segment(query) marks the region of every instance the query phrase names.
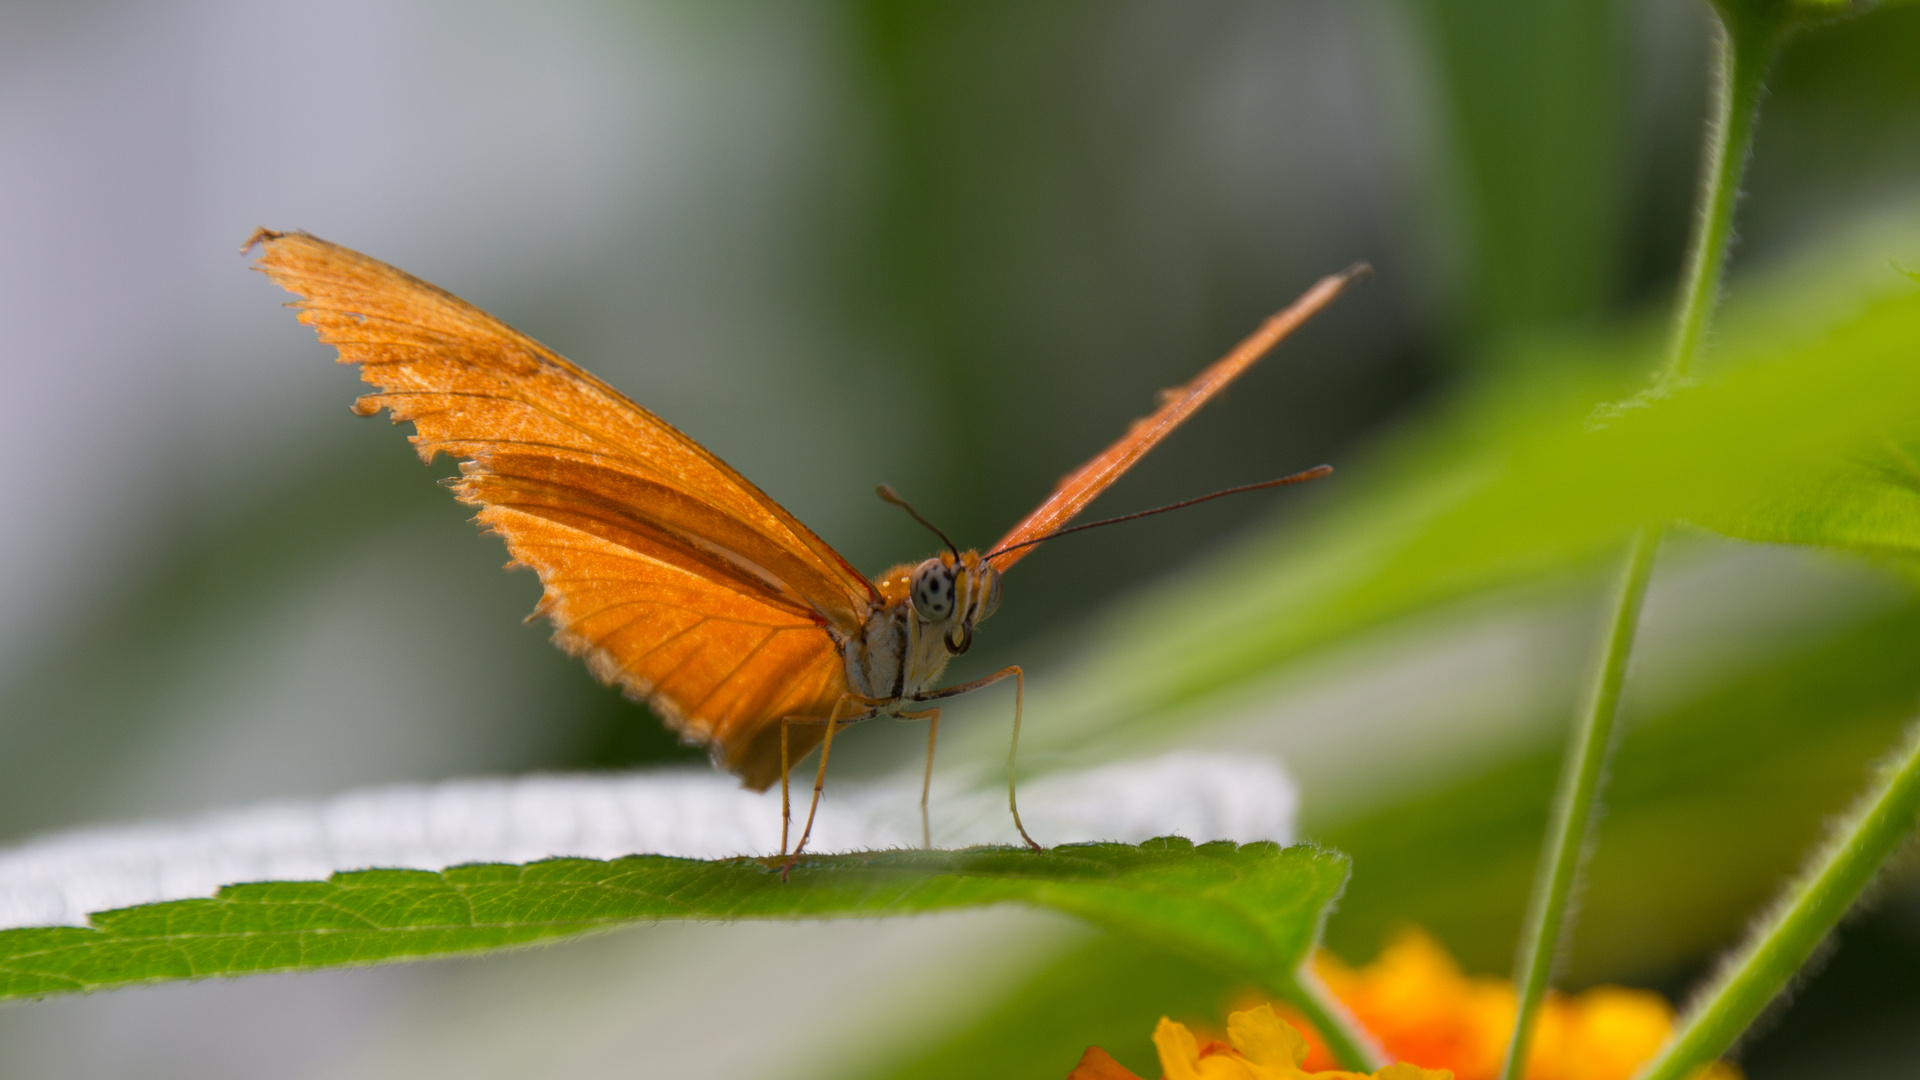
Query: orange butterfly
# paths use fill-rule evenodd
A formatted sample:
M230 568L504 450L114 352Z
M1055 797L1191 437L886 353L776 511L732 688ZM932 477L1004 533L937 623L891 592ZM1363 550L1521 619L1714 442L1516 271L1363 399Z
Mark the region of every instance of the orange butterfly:
M306 234L260 229L242 251L265 245L256 267L297 297L299 316L377 391L357 399L355 412L415 423L411 441L424 461L444 452L462 460L457 498L481 509L476 520L506 540L514 565L533 567L545 588L534 614L551 618L558 646L586 661L595 676L646 702L685 741L708 746L712 759L756 791L783 783L782 853L792 812L785 792L792 762L821 747L809 819L792 857L803 851L818 804L833 736L846 724L881 716L929 720L928 784L940 709L912 707L1015 678L1014 746L1009 755L1009 805L1022 837L1038 851L1019 819L1012 778L1025 678L1018 665L955 687L933 688L951 657L968 651L975 626L998 608L1002 574L1039 542L1068 531L1065 524L1179 424L1362 273L1364 266L1328 276L1187 385L1164 393L1161 406L1108 449L1062 480L1053 493L986 554L954 548L916 564L900 564L871 581L763 492L691 439L558 354L460 299L375 259ZM1324 467L1235 491L1312 479L1331 470ZM922 837L926 837L927 782L922 785Z

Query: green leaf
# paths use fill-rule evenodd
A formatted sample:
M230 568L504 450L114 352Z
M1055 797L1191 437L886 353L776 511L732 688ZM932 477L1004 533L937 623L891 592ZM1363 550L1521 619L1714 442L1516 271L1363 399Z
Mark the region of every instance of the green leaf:
M1920 415L1920 303L1907 279L1887 271L1887 252L1914 251L1915 230L1880 221L1850 244L1755 283L1730 309L1700 382L1666 398L1635 401L1636 384L1654 363L1653 334L1535 344L1532 361L1488 367L1502 374L1445 403L1370 462L1340 463L1348 484L1307 528L1272 532L1136 601L1086 642L1080 662L1030 685L1022 753L1071 755L1181 737L1222 715L1244 718L1246 696L1315 650L1455 601L1512 595L1529 581L1559 586L1593 566L1643 514L1682 517L1744 539L1793 542L1898 562L1920 548L1920 489L1899 466ZM1920 611L1911 605L1833 637L1816 626L1807 639L1746 669L1723 672L1649 716L1631 703L1570 980L1641 980L1699 960L1745 919L1858 782L1861 767L1911 712ZM1550 699L1500 759L1418 790L1379 789L1347 817L1314 816L1315 778L1304 777L1311 834L1353 855L1358 872L1330 929L1333 945L1356 961L1369 955L1390 927L1410 921L1437 931L1476 972L1505 968L1561 746L1528 733L1556 728L1572 702ZM1217 1018L1236 1003L1245 983L1126 941L1105 939L1049 966L993 1013L871 1076L1042 1076L1093 1043L1145 1067L1155 1015ZM980 739L1004 754L1003 725ZM1596 424L1596 404L1625 402Z
M1549 350L1553 356L1464 396L1370 467L1362 462L1345 501L1305 530L1268 535L1140 600L1088 636L1081 660L1029 687L1025 751L1067 753L1127 730L1145 740L1162 739L1185 719L1204 719L1212 702L1269 675L1311 650L1442 604L1495 589L1587 571L1645 521L1686 521L1738 539L1826 547L1906 568L1920 565L1920 372L1920 292L1884 266L1877 278L1898 284L1889 295L1819 307L1796 292L1828 294L1829 283L1782 282L1731 317L1704 379L1663 396L1637 396L1623 372L1651 370L1650 354L1636 342ZM1797 316L1786 326L1777 308Z
M1202 960L1289 996L1295 972L1316 941L1325 912L1344 886L1349 863L1342 855L1317 848L1162 839L1135 846L1112 844L1068 845L1040 853L994 847L952 852L894 851L807 858L783 884L776 859L705 861L642 855L613 860L553 859L524 865L476 864L443 871L371 870L335 874L330 880L229 885L213 898L152 904L96 914L90 926L0 931L0 998L31 997L141 983L273 971L299 971L492 950L644 920L876 917L1012 902L1056 909Z
M954 1031L927 1030L909 1053L839 1080L968 1080L990 1076L998 1080L1061 1080L1088 1046L1098 1046L1141 1076L1157 1076L1159 1065L1150 1037L1158 1017L1167 1016L1217 1029L1229 1010L1246 1007L1247 982L1186 958L1116 935L1102 935L1035 970L988 1012Z
M1839 632L1766 657L1679 701L1628 716L1582 904L1581 930L1570 946L1564 986L1657 983L1702 963L1747 923L1862 782L1867 765L1910 720L1920 676L1909 659L1920 649L1920 602L1909 602ZM1327 945L1351 962L1367 961L1398 925L1417 924L1436 934L1471 972L1506 975L1562 749L1555 740L1516 746L1506 758L1423 789L1396 791L1384 804L1341 821L1306 821L1309 833L1349 854L1356 872L1328 926ZM1155 1075L1149 1035L1160 1014L1217 1025L1230 1009L1245 1007L1248 980L1127 939L1106 934L1031 972L994 1008L947 1032L928 1032L909 1055L856 1073L859 1080L954 1080L981 1075L1006 1080L1058 1080L1087 1045L1099 1045L1143 1075ZM1564 721L1565 702L1544 702L1540 728Z

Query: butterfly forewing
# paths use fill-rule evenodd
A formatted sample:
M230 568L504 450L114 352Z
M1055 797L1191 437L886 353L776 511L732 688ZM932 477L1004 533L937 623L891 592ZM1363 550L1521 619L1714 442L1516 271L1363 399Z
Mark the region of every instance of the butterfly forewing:
M1234 349L1183 386L1163 393L1162 405L1146 417L1134 421L1125 435L1060 481L1047 499L994 545L993 566L1003 572L1035 548L1027 543L1062 528L1157 444L1301 324L1336 298L1345 286L1368 271L1361 265L1322 279L1288 307L1273 316Z
M824 716L845 690L838 652L826 628L855 633L880 599L872 584L770 498L686 436L550 350L454 296L376 260L307 235L263 233L259 268L299 298L300 316L376 389L355 407L415 423L414 444L424 459L445 452L463 460L456 489L507 542L516 560L537 570L546 589L539 610L552 618L562 647L587 658L598 676L645 697L684 735L712 745L716 759L759 788L779 778L778 721L785 715ZM795 760L820 737L815 725L793 731Z

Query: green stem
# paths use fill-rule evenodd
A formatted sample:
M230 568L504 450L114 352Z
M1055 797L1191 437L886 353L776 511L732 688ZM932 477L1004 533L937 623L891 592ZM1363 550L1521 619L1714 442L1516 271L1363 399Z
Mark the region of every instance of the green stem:
M1342 1067L1372 1072L1390 1063L1372 1038L1307 965L1292 977L1286 999L1310 1021Z
M1569 932L1567 908L1589 844L1588 834L1612 745L1615 716L1644 597L1662 532L1658 525L1642 526L1632 541L1589 705L1576 724L1557 787L1550 825L1516 959L1517 1013L1500 1080L1514 1080L1523 1075L1534 1023L1546 993L1560 945ZM1713 113L1709 120L1695 223L1690 239L1667 359L1658 376L1658 389L1668 389L1688 375L1700 351L1720 291L1741 181L1749 157L1765 73L1791 20L1786 7L1778 3L1721 1L1714 6L1720 17Z
M1920 724L1913 725L1896 760L1883 771L1878 787L1862 798L1770 914L1687 1012L1678 1031L1656 1059L1639 1074L1636 1080L1679 1080L1722 1055L1788 983L1876 875L1882 864L1911 834L1920 818Z
M1643 526L1634 536L1615 602L1597 673L1588 702L1573 731L1560 776L1542 860L1523 929L1514 980L1519 990L1516 1020L1501 1075L1506 1080L1522 1076L1535 1018L1545 996L1559 945L1566 932L1566 908L1588 848L1588 832L1613 740L1614 723L1642 606L1662 531L1656 526Z
M1741 180L1749 158L1764 78L1788 21L1780 12L1752 10L1765 5L1716 4L1720 17L1716 41L1717 67L1711 118L1708 125L1694 231L1691 237L1667 360L1660 377L1666 386L1688 375L1702 344L1712 312L1719 297L1726 258L1733 238L1733 224Z

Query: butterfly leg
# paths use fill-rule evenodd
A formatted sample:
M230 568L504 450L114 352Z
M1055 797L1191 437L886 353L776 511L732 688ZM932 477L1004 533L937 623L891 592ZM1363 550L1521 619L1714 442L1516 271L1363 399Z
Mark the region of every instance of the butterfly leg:
M843 695L836 703L827 721L825 738L823 742L808 816L799 841L781 869L781 877L784 882L804 849L813 826L824 784L824 778L832 742L841 718L842 709L852 700L852 695Z
M791 769L789 731L791 718L783 717L781 721L781 782L782 818L780 855L787 856L791 816L789 773Z
M960 685L914 695L913 700L918 701L934 700L953 696L989 686L1010 677L1016 679L1016 708L1008 758L1009 780L1009 807L1017 829L1033 851L1044 850L1026 831L1019 815L1017 806L1015 765L1023 710L1024 688L1024 671L1016 664L995 673Z
M925 719L930 720L928 749L920 805L924 849L931 849L929 813L928 809L930 788L938 726L941 713L939 707L921 712L902 711L895 714L898 718L909 720Z

